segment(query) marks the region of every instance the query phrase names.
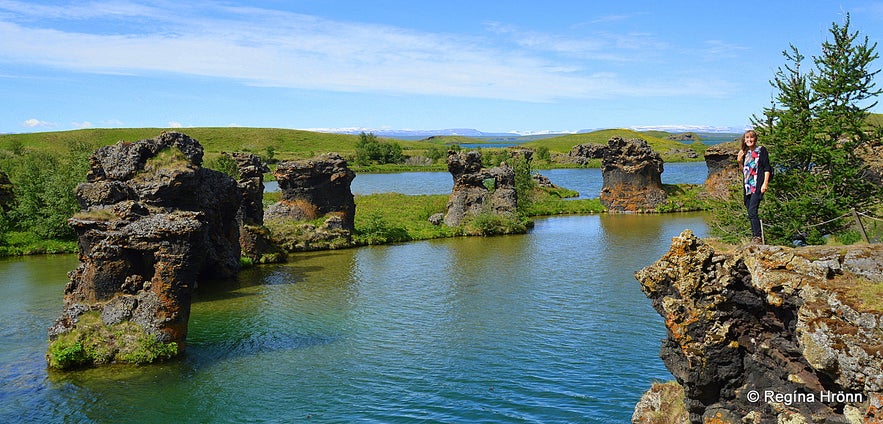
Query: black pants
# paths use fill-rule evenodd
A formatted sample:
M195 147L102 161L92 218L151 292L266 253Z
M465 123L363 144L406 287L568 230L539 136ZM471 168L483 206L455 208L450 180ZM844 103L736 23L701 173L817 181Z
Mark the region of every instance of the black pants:
M760 202L763 198L763 192L762 194L759 189L752 194L744 196L744 203L747 209L753 237L761 237L762 235L761 223L759 218L758 211Z

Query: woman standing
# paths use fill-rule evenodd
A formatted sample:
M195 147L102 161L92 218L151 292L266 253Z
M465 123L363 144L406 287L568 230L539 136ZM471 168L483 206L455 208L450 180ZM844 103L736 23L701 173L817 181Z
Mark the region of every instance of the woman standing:
M757 145L757 133L753 130L748 130L743 134L740 151L738 155L738 162L742 164L744 188L744 203L747 209L754 242L763 243L761 223L757 212L764 193L768 190L768 185L772 172L766 147Z

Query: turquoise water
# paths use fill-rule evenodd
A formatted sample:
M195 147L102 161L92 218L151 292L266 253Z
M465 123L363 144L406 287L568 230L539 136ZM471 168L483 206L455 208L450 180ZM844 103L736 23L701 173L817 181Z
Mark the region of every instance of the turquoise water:
M700 214L669 215L604 215L543 218L528 235L483 238L462 238L296 255L290 263L246 269L237 280L202 283L192 309L186 356L170 363L143 367L117 366L68 373L48 372L45 367L46 329L59 314L66 272L76 267L75 256L56 256L0 260L0 319L4 323L0 340L0 422L85 422L108 423L234 422L521 423L626 423L641 394L655 381L672 379L657 355L665 327L642 293L632 273L665 253L672 237L689 227L701 236L707 228Z
M411 195L436 194L450 194L453 184L452 176L447 172L407 172L403 173L375 174L358 174L351 184L353 193L359 195L388 192L401 193ZM603 184L603 180L600 168L567 168L563 169L539 170L538 172L548 177L555 185L578 191L581 198L599 198ZM677 162L665 164L661 179L664 184L704 184L708 171L705 162ZM265 182L266 191L278 191L278 184L274 181Z

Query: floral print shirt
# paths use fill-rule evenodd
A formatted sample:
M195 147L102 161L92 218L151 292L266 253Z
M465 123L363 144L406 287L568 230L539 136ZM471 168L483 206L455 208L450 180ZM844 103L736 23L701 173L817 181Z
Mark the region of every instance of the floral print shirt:
M757 192L759 186L763 184L764 178L764 172L770 170L768 155L766 149L762 146L756 146L753 150L746 152L743 165L744 187L744 191L745 195L750 195Z

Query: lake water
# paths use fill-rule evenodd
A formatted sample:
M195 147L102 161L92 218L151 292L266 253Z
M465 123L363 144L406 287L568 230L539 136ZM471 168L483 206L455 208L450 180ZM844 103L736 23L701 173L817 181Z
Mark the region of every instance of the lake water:
M449 172L408 172L404 173L380 174L358 174L351 184L352 193L359 195L388 192L404 193L410 195L441 194L449 194L453 186L453 178ZM604 183L600 168L570 168L564 169L541 170L537 172L549 177L555 185L578 191L581 198L598 198ZM704 162L664 163L664 171L661 176L663 184L703 184L708 174L707 166ZM278 190L277 181L267 181L264 189L269 192Z
M701 214L639 215L598 215L541 218L527 235L460 238L301 254L286 264L262 266L243 271L236 280L202 283L193 304L186 356L169 363L144 367L116 366L67 373L46 371L46 330L60 312L66 274L78 263L75 255L0 258L0 422L71 423L283 422L456 423L627 423L641 394L654 382L673 379L657 355L666 329L632 274L666 252L671 239L687 227L702 236L707 227Z

